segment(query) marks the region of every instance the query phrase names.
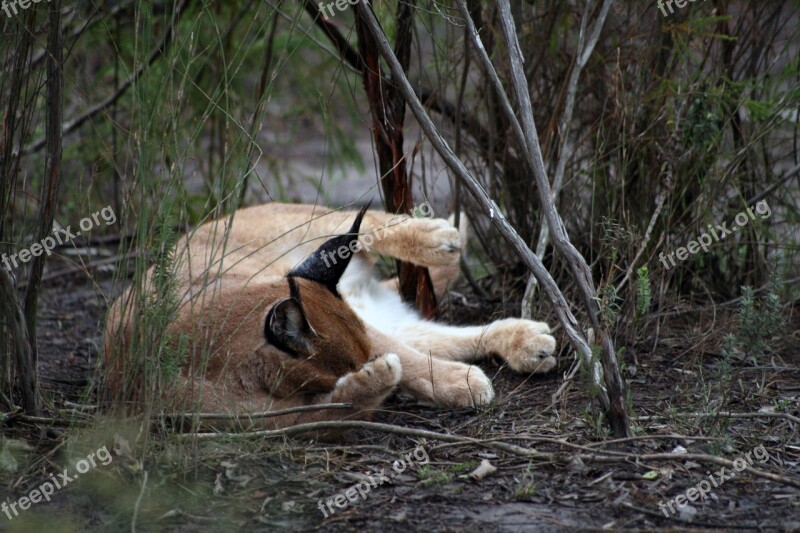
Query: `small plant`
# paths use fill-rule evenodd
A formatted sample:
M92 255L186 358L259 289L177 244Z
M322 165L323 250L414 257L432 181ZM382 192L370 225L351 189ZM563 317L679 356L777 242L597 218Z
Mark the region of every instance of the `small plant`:
M529 500L536 494L537 486L533 474L530 462L524 473L520 479L515 478L517 485L515 491L515 495L518 500Z
M446 484L453 479L453 474L449 472L434 469L429 465L422 465L418 471L418 475L422 481L418 482L420 487L434 487Z
M729 334L724 337L724 346L722 350L722 356L716 369L711 376L711 380L706 380L702 368L697 371L702 383L702 389L704 396L704 404L709 412L717 413L729 410L730 394L732 387L732 362L734 340L733 335ZM725 435L731 418L724 416L715 416L707 422L704 432L710 435Z
M154 259L152 282L153 290L148 296L148 302L145 308L143 320L148 325L148 334L152 336L153 346L157 348L156 357L151 360L157 364L155 371L158 382L168 384L173 380L182 362L182 355L186 353L188 346L188 339L164 335L165 326L173 320L179 304L175 268L176 260L174 248L178 239L174 226L176 222L174 197L167 197L164 206L157 213L151 248Z
M775 410L779 412L788 412L792 407L792 400L785 398L783 399L778 399L774 400Z
M615 284L609 283L603 287L599 292L598 302L599 304L599 316L606 326L612 326L616 320L620 311L619 298Z
M602 413L596 412L598 413L593 412L588 406L583 408L583 418L593 430L595 437L600 438L606 438L611 433L605 422Z
M636 271L636 309L635 316L637 319L645 315L649 310L652 302L651 283L649 278L647 266L643 266Z
M766 294L761 298L756 298L752 287L742 286L742 298L739 315L739 327L734 336L735 344L747 355L756 359L770 349L769 339L785 329L787 322L781 311L780 300L776 290L775 276L773 272L766 288Z
M451 474L457 475L474 470L480 464L474 460L468 460L468 461L451 465L448 469Z
M592 356L591 361L587 363L586 359L582 357L578 359L579 369L580 375L585 379L591 395L595 397L600 393L600 389L593 378L592 373L600 358L601 350L601 346L593 343L590 346Z

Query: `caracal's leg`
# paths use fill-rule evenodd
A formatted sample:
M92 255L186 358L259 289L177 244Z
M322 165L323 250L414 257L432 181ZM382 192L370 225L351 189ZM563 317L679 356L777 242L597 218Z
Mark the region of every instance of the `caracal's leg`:
M458 327L423 321L406 326L398 336L406 343L418 350L445 359L460 361L477 361L489 355L497 355L506 361L514 371L526 373L543 373L552 370L556 365L556 360L553 356L556 346L555 339L549 335L550 331L548 324L527 320L510 318L496 321L485 326Z
M408 346L394 338L384 334L369 325L367 331L373 350L379 352L390 351L398 355L404 372L400 383L401 388L422 402L447 407L469 407L489 404L494 399L494 392L490 381L480 368L455 361L448 361L427 355Z

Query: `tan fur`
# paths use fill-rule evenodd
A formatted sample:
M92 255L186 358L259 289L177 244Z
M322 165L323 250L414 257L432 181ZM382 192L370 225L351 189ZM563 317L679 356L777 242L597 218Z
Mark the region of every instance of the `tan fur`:
M136 320L144 314L152 295L136 301L135 295L153 291L154 269L149 270L142 284L146 291L126 291L113 305L108 316L104 346L108 396L120 403L142 402L145 382L158 389L156 394L173 402L171 408L241 414L328 402L353 403L353 409L310 412L263 419L265 426L278 427L309 421L368 415L399 385L422 401L445 406L483 405L494 398L490 382L479 368L463 363L492 353L505 358L513 369L523 372L543 372L552 369L555 343L546 324L510 319L483 326L458 328L422 321L408 330L401 341L364 324L346 302L315 281L296 279L300 302L310 329L297 339L302 357L291 356L266 341L263 328L270 309L291 297L286 275L330 237L346 233L356 214L350 211L333 211L317 206L272 203L240 210L231 218L206 223L179 241L175 248L175 282L179 297L178 309L164 332L175 346L182 337L188 355L177 382L161 384L146 380L148 348L159 343L134 342ZM438 294L456 277L463 236L445 220L412 218L368 210L362 222L359 239L365 246L371 233L371 251L429 267ZM291 311L280 316L298 319Z

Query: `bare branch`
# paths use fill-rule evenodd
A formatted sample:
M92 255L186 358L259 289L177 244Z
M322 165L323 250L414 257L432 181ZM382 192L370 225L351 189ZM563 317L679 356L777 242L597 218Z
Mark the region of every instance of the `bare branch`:
M497 205L473 176L469 172L436 129L416 95L379 24L369 8L360 3L356 7L361 12L368 27L375 37L375 41L392 72L395 82L403 93L421 128L444 161L463 183L472 196L500 233L516 251L521 259L534 274L542 285L570 339L578 352L586 359L592 361L591 349L579 330L577 321L571 312L565 298L540 260L529 248L506 219ZM597 394L605 411L611 406L608 396L602 388ZM546 192L550 192L545 178ZM505 97L503 102L509 105L508 101Z
M141 76L158 58L166 54L173 37L174 29L180 19L186 5L187 0L183 0L176 9L174 19L168 27L160 44L150 52L147 62L141 65L132 76L127 79L117 90L102 101L91 107L81 115L62 124L62 136L66 136L79 128L85 123L104 111L118 100ZM29 154L37 152L44 147L47 141L45 137L26 147L22 153Z

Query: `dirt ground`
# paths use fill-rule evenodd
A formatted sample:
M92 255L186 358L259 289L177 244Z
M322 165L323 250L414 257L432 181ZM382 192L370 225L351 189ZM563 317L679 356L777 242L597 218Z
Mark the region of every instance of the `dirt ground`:
M797 316L775 354L756 365L742 356L726 368L720 355L721 336L735 327L735 305L684 312L671 306L647 328L654 333L624 347L625 375L631 385L636 437L621 442L608 439L579 373L554 407L551 399L571 368L572 358L562 331L555 329L562 355L558 371L545 376L519 376L493 360L480 365L494 381L498 401L488 409L447 411L418 405L403 394L392 397L374 422L476 439L477 443L460 443L360 429L349 432L341 442L323 444L304 437L272 439L227 436L206 440L182 438L170 432L141 435L133 426L101 416L80 418L43 436L37 450L31 423L11 414L0 422L7 444L0 458L2 500L10 502L28 493L79 457L106 444L114 461L96 468L10 521L0 513L0 530L116 531L122 528L143 531L291 530L296 531L517 531L694 529L800 531L800 419L800 337ZM93 403L91 384L95 374L105 302L114 292L109 268L91 269L91 278L64 265L44 285L39 323L42 387L56 409L55 419L67 418L61 408ZM517 305L502 298L478 303L465 286L449 296L442 308L443 319L455 323L476 323L516 313ZM735 460L751 452L754 468L780 477L771 481L744 470L719 483L720 466L678 452ZM667 503L711 476L717 485L703 498L672 514ZM469 476L485 460L496 470L479 480ZM35 449L10 451L11 442L32 444ZM736 417L713 416L721 410L741 414ZM670 461L651 456L672 453Z

